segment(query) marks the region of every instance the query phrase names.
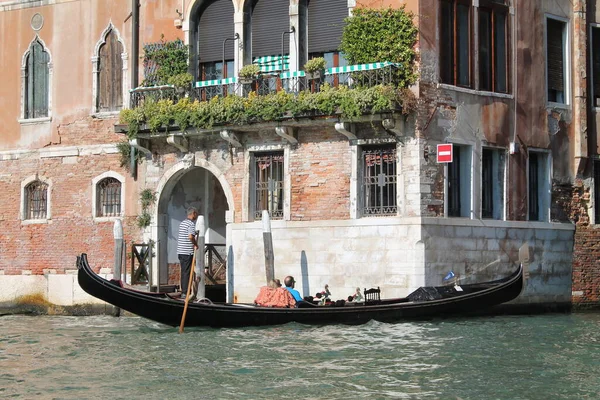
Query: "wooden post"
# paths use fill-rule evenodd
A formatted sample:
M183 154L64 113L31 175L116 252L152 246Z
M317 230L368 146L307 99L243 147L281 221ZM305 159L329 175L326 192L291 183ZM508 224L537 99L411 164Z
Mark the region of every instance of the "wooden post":
M113 230L114 242L115 245L114 250L114 260L113 275L113 279L120 279L121 273L121 268L123 260L122 256L123 254L123 229L121 220L117 219L114 224ZM120 308L113 306L113 316L118 317L120 316Z
M205 255L204 257L205 237L205 225L204 216L201 215L197 218L195 227L197 235L197 241L198 247L195 266L195 272L196 276L197 288L196 298L199 299L205 298L205 284L206 280L204 270L204 263Z
M262 210L263 233L265 264L266 282L268 286L270 281L274 279L274 258L272 238L270 220L269 212L266 210Z

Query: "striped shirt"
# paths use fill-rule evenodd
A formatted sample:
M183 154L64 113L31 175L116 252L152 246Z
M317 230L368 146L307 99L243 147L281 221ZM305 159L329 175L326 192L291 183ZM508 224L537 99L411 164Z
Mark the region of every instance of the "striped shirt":
M189 255L193 254L194 250L194 243L190 240L189 235L195 235L195 222L187 218L180 223L177 244L177 254Z

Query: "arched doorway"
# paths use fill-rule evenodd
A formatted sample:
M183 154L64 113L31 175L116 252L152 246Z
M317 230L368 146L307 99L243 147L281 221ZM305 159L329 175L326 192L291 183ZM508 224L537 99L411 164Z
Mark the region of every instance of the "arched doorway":
M186 217L186 208L195 207L204 216L206 228L205 233L205 240L208 257L212 257L213 265L211 279L207 279L207 297L214 301L224 301L226 273L225 268L226 250L226 213L229 209L228 197L219 179L209 169L196 166L189 168L182 165L176 165L159 183L158 191L157 220L157 232L156 237L158 281L162 287L166 287L179 284L179 263L177 255L177 238L179 225Z

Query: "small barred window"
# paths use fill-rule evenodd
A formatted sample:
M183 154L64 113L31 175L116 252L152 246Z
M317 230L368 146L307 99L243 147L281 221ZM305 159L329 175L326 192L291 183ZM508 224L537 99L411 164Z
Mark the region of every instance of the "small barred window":
M101 180L97 185L97 208L96 206L97 213L96 217L113 217L121 215L121 182L114 178L108 178Z
M262 214L262 210L268 210L272 219L283 219L284 187L284 157L283 152L268 153L256 154L254 158L255 173L254 177L255 181L255 211L254 215L256 219L260 219Z
M362 152L362 173L363 179L362 190L363 194L362 199L362 215L366 217L371 216L396 215L398 211L397 202L397 157L395 145L386 145L388 146L365 147Z
M47 219L48 203L48 185L40 181L35 181L26 186L25 190L26 200L26 219Z

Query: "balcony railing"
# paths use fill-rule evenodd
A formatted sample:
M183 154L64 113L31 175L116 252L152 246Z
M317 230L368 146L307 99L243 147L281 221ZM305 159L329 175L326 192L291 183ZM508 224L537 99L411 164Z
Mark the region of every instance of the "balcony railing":
M265 95L283 90L290 93L298 93L303 91L318 92L324 84L335 86L346 85L350 87L372 87L376 85L397 85L397 70L400 66L394 63L384 62L331 68L326 70L319 76L309 76L303 71L264 74L254 79L247 81L237 77L197 82L191 90L178 92L176 88L169 85L153 87L141 87L131 90L131 107L135 108L142 105L147 101L155 101L163 99L169 99L175 101L187 96L194 100L206 101L216 96L226 96L232 94L246 96L253 91L260 95Z

